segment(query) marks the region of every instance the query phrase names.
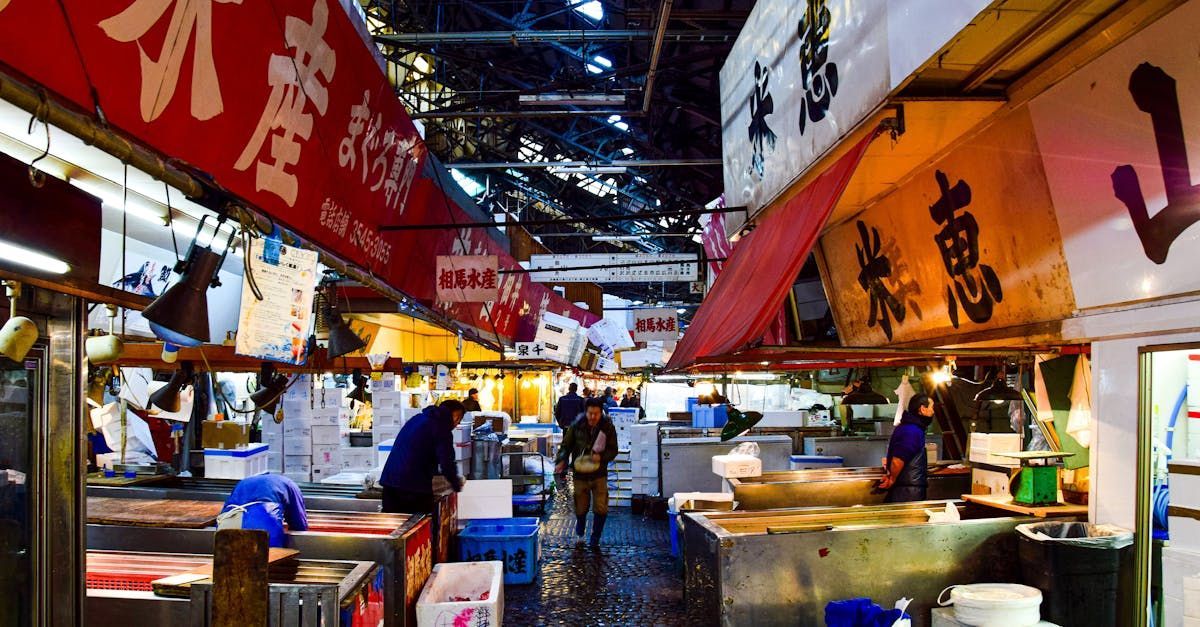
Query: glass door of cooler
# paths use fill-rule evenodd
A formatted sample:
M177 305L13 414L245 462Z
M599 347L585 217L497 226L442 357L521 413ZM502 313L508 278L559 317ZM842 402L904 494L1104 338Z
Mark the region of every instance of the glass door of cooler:
M21 364L0 356L0 627L33 625L39 574L34 571L37 539L34 488L40 480L36 455L37 428L41 421L39 402L44 350L38 346Z

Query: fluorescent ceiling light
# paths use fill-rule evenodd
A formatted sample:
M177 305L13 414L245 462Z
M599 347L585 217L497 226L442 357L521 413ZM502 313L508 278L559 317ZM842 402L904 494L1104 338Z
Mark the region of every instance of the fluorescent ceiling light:
M689 375L677 374L666 374L662 375L655 376L655 380L658 381L668 382L675 381L685 381L689 379Z
M66 274L70 269L70 265L56 258L4 241L0 239L0 259L40 271L56 274Z
M623 131L628 131L629 127L627 123L623 121L620 115L615 114L610 116L607 120L608 123L619 129Z
M595 74L599 74L611 69L612 67L612 62L608 59L602 56L597 55L593 57L591 62L586 64L586 67L589 72Z
M635 152L633 148L629 147L624 147L621 151L624 156L629 156L633 154Z
M682 314L686 313L686 309L684 308L678 308L677 311L678 314Z
M734 380L751 381L773 381L777 379L777 375L769 373L745 373L737 372L730 377Z
M423 75L428 74L431 69L429 62L421 55L417 55L413 63L414 68L418 73Z
M638 241L643 239L644 235L593 235L591 240L599 242L611 242Z
M602 4L599 0L591 0L586 2L573 4L572 8L576 11L594 21L598 21L604 18L604 8Z
M599 105L608 106L625 104L625 96L621 94L589 93L571 93L555 92L553 93L529 94L521 94L518 99L520 104L533 106L542 105L562 105L595 106Z

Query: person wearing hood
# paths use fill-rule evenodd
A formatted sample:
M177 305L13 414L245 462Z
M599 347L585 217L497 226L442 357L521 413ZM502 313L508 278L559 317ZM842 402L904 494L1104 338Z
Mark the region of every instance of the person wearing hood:
M891 436L884 465L884 476L878 486L889 491L884 501L890 503L920 501L926 500L927 484L927 459L925 434L934 416L934 402L927 394L916 394L911 398L899 424Z

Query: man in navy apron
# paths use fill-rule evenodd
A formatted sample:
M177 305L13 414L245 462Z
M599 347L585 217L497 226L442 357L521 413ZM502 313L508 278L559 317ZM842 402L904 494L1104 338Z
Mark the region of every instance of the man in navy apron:
M889 503L921 501L926 500L927 484L927 461L925 433L932 421L934 410L933 400L925 394L917 394L911 399L899 425L895 429L890 440L884 466L885 475L878 486L889 491L885 500Z

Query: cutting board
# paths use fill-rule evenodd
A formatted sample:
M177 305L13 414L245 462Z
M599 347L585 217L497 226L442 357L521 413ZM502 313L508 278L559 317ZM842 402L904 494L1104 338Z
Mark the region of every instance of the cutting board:
M87 497L87 523L147 527L184 528L195 529L213 526L224 504L219 501L207 501L97 497Z

